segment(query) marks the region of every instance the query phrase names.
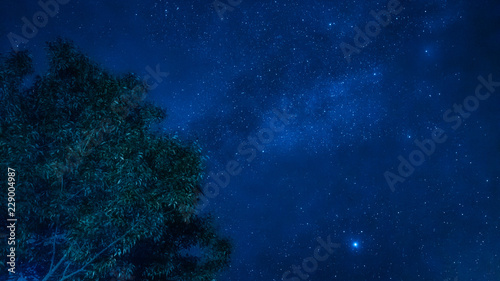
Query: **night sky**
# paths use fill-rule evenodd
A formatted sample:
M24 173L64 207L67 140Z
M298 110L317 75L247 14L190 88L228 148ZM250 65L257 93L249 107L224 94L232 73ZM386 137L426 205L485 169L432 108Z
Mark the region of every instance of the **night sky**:
M64 0L57 13L26 42L18 46L34 54L36 72L43 73L47 67L44 45L60 36L73 40L82 51L116 75L131 71L142 77L157 70L162 74L148 81L157 85L146 99L166 109L169 117L157 128L186 141L198 140L207 156L205 184L216 182L219 173L220 190L199 213L213 213L223 234L232 238L235 244L231 265L218 279L223 281L252 280L398 280L458 280L493 281L500 279L500 82L500 1L336 1L236 0L152 1L96 1ZM1 1L0 50L5 53L11 48L8 33L22 36L23 16L33 22L33 15L42 9L36 1ZM224 177L220 172L237 163L241 173ZM381 11L378 25L374 15Z

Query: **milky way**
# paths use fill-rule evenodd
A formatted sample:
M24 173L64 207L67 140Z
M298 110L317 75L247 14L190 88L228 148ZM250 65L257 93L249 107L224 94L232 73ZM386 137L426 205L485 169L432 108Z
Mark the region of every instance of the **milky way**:
M62 7L60 13L25 46L35 54L38 70L45 67L41 45L57 36L68 36L85 52L115 73L134 72L146 76L146 67L159 66L170 75L148 96L148 100L167 109L169 118L157 128L187 141L197 139L208 157L205 183L212 180L207 174L223 170L228 161L235 159L244 163L242 173L231 180L202 212L213 212L223 233L232 237L236 245L231 265L221 276L219 280L280 280L288 270L290 280L500 280L499 232L500 138L499 89L465 120L461 128L453 131L443 119L444 112L474 93L480 75L500 81L500 62L498 54L500 43L500 5L494 1L399 1L402 9L367 45L346 59L341 47L342 42L355 46L356 26L363 30L375 17L370 13L387 9L388 1L242 1L231 10L226 11L222 20L210 1L84 1L74 0ZM412 174L391 191L384 176L385 171L397 172L399 155L406 157L416 148L415 141L429 138L436 127L445 128L448 137ZM256 150L255 159L247 164L238 152L238 146L267 127L275 109L295 115L273 139ZM34 14L37 4L25 1L12 7L2 2L2 33L21 30L23 16ZM314 259L315 249L328 237L340 246L330 252L324 247ZM1 49L6 52L10 45L5 35ZM294 265L302 269L294 274Z

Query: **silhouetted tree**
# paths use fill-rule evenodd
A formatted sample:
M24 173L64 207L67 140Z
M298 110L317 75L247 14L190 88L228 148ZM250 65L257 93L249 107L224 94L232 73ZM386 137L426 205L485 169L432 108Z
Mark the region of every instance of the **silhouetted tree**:
M16 169L16 245L17 269L31 267L45 280L95 280L113 277L120 280L210 280L228 264L231 251L231 243L218 235L211 218L194 215L202 176L204 158L197 143L183 144L177 137L151 132L150 125L166 117L165 110L143 101L148 88L133 74L115 77L77 50L72 42L59 39L47 44L49 67L44 76L37 76L26 86L33 72L32 59L26 51L13 52L1 58L0 79L0 158L3 180L8 167ZM2 192L2 205L7 204L7 192ZM7 210L2 210L0 214L5 222ZM6 245L1 247L5 258Z

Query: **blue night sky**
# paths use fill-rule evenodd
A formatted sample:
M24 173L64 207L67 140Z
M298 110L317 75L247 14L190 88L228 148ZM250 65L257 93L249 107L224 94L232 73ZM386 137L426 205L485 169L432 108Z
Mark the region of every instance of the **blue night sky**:
M232 238L235 244L230 267L219 275L220 281L259 280L352 280L357 281L380 280L455 280L500 281L500 82L500 3L496 1L347 1L223 0L166 1L162 0L124 1L113 0L93 1L69 0L32 38L18 46L33 53L36 70L41 73L47 68L44 45L60 36L73 40L82 51L115 74L130 72L146 77L157 68L161 75L148 80L158 85L146 99L166 109L169 116L158 128L187 141L198 139L208 159L204 184L219 181L220 191L200 213L213 213L223 234ZM34 1L1 1L0 50L5 53L11 48L8 33L22 35L23 17L33 20L33 14L43 9ZM225 172L227 164L239 164L242 173L232 176ZM373 13L393 8L389 18L381 14L378 25Z

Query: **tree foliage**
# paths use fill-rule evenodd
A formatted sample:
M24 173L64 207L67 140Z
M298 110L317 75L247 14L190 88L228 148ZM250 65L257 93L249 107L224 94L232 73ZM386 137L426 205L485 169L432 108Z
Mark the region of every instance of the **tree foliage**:
M99 280L114 275L117 280L127 280L134 276L138 280L210 280L228 264L231 251L231 242L217 234L213 219L194 215L203 171L204 158L197 143L183 144L177 137L151 132L151 125L164 119L166 115L165 111L143 100L147 90L136 76L132 74L115 77L78 50L71 41L60 39L47 44L49 67L44 75L35 77L29 87L23 86L33 72L32 59L27 52L13 52L1 58L0 79L0 160L3 171L10 167L16 169L16 214L18 221L16 230L18 266L32 264L45 280ZM2 202L7 202L3 191Z

